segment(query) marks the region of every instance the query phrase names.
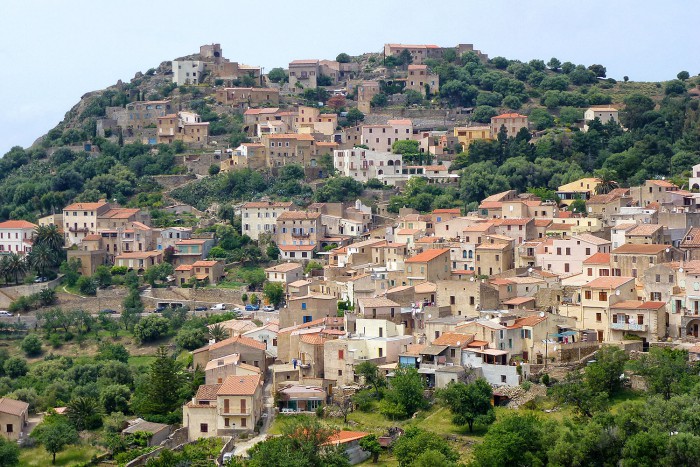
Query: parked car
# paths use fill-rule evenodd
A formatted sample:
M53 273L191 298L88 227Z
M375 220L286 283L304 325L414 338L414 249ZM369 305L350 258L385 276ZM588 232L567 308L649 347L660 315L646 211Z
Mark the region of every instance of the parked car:
M49 281L47 277L37 277L34 281L34 283L41 283Z
M100 313L109 314L115 314L119 313L115 310L111 309L104 309L100 311Z
M220 303L215 305L210 308L212 310L226 310L226 305L222 303Z
M196 311L206 311L209 309L205 306L198 306L193 309Z
M267 305L263 307L263 311L270 312L275 310L274 306L270 305Z
M245 310L248 311L257 311L259 310L259 306L250 304L248 304L245 306Z
M4 310L0 310L0 317L10 317L14 315L8 311Z
M153 311L156 313L160 313L166 309L166 306L162 305L160 305Z

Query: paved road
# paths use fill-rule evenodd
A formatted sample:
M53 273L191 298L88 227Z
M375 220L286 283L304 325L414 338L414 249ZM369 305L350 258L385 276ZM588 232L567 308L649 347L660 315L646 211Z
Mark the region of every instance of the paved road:
M274 398L272 394L272 377L270 371L266 377L266 381L264 385L263 392L264 403L263 414L267 414L267 416L263 418L263 423L259 435L253 438L235 444L234 449L234 456L247 456L247 451L256 444L263 441L267 438L267 433L272 423L275 414L274 407Z

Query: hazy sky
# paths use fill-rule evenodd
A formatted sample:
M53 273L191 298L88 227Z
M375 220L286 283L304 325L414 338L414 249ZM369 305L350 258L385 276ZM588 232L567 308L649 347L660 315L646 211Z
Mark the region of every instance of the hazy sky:
M678 71L687 70L692 76L699 73L698 55L700 4L697 0L660 2L648 0L588 0L584 2L545 0L421 1L417 0L285 1L275 0L240 2L236 1L126 0L115 2L87 0L0 0L0 57L5 68L0 83L0 155L16 145L26 147L58 123L85 92L101 89L176 57L198 52L201 44L219 42L229 60L270 68L285 65L292 59L333 58L340 52L352 54L381 50L385 42L430 43L447 46L470 42L491 57L500 55L512 59L552 58L588 65L599 62L607 67L609 77L659 81L674 78Z

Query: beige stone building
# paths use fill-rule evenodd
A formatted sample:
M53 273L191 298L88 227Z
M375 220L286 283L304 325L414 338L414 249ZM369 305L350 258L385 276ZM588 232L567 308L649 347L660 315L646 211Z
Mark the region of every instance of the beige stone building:
M208 143L209 129L209 122L203 122L198 114L191 112L182 111L177 114L170 114L162 117L158 117L157 131L158 143L169 144L177 140L193 145L202 146Z
M266 347L264 343L242 336L235 336L200 348L193 351L193 365L205 368L208 362L228 355L239 354L241 363L251 364L260 369L264 373L267 368L267 362Z
M405 260L405 272L410 285L417 284L426 281L434 282L440 280L447 280L451 277L450 266L450 248L437 248L435 249L429 249L419 254Z
M248 88L235 87L231 88L218 88L215 93L215 98L218 103L224 105L229 105L236 108L246 109L251 107L279 105L279 90L270 88Z
M260 375L233 375L227 377L222 384L201 386L195 398L183 407L183 425L188 428L189 441L201 438L224 436L230 436L236 433L247 432L252 432L261 416L264 405L262 394L263 381Z
M87 235L97 233L98 216L110 210L110 205L106 201L102 200L94 203L74 203L63 208L63 229L65 237L65 244L67 248L78 243Z
M314 167L318 165L318 156L317 149L314 137L308 134L286 133L276 134L263 135L261 140L266 149L268 167L280 167L286 165L295 164L305 167Z
M242 143L240 146L230 152L227 151L226 156L222 158L220 165L220 171L225 172L234 170L247 169L260 170L267 167L267 157L265 147L262 143Z
M522 128L529 130L529 124L527 116L515 113L507 113L492 117L490 126L492 138L496 138L502 126L506 127L507 136L511 138L515 137Z
M239 354L234 354L226 356L209 361L204 369L205 373L205 384L221 384L228 376L257 375L261 375L261 370L258 368L249 364L242 363Z
M241 210L241 235L247 235L254 240L258 240L261 233L268 233L274 236L277 234L277 220L280 215L293 209L293 202L254 201L243 203Z
M317 212L293 211L282 212L277 218L276 235L276 242L281 251L283 260L295 260L299 259L304 260L308 260L313 256L313 252L319 247L319 242L324 236L324 231L321 221L321 214Z
M419 92L424 98L427 94L434 95L439 92L439 76L429 70L427 65L415 65L413 64L408 66L408 72L405 89Z
M276 265L265 269L266 277L268 282L278 282L282 283L285 289L287 289L288 284L295 282L303 278L303 265L299 263L294 263L290 262Z
M26 431L29 413L29 404L25 402L5 397L0 398L0 434L5 438L12 441L17 440L21 437L26 437L29 433Z
M317 293L311 293L304 296L293 297L289 299L287 308L281 309L279 315L280 324L280 329L304 324L323 318L337 316L337 304L338 300L335 296Z

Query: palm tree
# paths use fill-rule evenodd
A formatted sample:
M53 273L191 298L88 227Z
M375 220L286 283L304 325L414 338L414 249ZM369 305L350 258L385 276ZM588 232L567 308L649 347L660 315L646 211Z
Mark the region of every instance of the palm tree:
M8 258L7 271L9 275L14 277L16 284L19 284L19 277L24 274L27 270L27 265L25 261L22 257L15 253L11 253Z
M56 264L56 252L50 248L48 244L44 243L40 243L34 245L27 258L29 265L36 270L39 276L44 276L45 271Z
M217 342L224 340L228 337L226 329L219 322L209 327L209 339L213 339Z
M70 420L77 430L81 431L85 429L93 428L96 423L100 418L100 409L97 400L91 397L80 396L71 400L67 405L66 414L69 420Z
M34 245L42 244L47 245L49 249L56 252L60 252L64 245L64 241L63 236L56 225L52 224L50 225L36 227Z
M12 275L9 269L9 256L4 254L0 260L0 275L2 275L5 280L5 284L6 282L8 285L11 280L11 275Z
M595 189L596 194L608 194L613 190L619 187L619 185L614 179L618 176L615 170L605 168L601 168L594 172L595 177L599 179L600 181Z

